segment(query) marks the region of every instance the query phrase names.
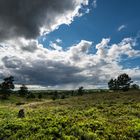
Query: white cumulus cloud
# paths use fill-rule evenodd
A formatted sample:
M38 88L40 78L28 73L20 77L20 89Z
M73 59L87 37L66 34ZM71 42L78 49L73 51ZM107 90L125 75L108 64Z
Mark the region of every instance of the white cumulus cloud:
M91 41L82 40L77 44L73 45L66 50L61 49L61 52L55 45L54 49L49 49L45 48L36 41L34 40L27 40L20 38L17 40L11 40L7 41L0 45L0 78L9 75L14 75L17 84L24 83L31 85L38 85L65 89L68 88L73 88L77 87L81 85L88 88L98 86L103 86L107 85L107 81L111 78L125 72L129 74L133 79L139 82L140 80L140 68L136 67L131 69L129 68L124 68L120 63L122 60L122 56L126 55L127 58L140 57L140 51L133 48L133 45L136 45L135 39L129 38L124 39L120 42L116 44L109 44L110 38L104 39L99 43L95 45L97 51L94 53L89 52L89 48L93 46Z

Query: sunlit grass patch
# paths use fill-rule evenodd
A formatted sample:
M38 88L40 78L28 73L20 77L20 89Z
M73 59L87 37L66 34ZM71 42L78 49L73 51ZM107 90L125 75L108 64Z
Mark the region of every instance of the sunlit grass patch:
M70 139L71 140L92 140L96 139L102 140L111 139L116 140L139 139L140 127L140 98L136 92L131 97L131 93L100 93L94 94L72 97L64 99L58 99L54 101L50 99L34 100L25 100L20 98L19 97L21 103L24 100L24 104L17 105L17 99L14 99L15 96L11 97L11 103L10 100L0 104L0 139L6 140L9 139L24 139L31 140L46 139L51 140L55 139L66 140ZM25 118L18 118L17 115L20 108L23 108L25 112Z

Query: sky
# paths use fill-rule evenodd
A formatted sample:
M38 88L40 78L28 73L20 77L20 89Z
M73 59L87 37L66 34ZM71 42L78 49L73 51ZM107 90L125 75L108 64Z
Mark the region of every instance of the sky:
M12 75L14 76L16 85L25 84L31 88L48 89L75 89L82 85L85 88L107 88L107 83L111 78L115 78L122 73L127 73L136 84L140 85L140 15L139 0L70 0L29 0L0 0L0 81L2 82L3 78Z

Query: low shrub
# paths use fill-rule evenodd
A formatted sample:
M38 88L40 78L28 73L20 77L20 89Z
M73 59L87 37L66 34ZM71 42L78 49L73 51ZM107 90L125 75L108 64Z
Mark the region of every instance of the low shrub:
M34 94L32 93L29 93L29 95L28 93L26 97L27 99L32 98L36 98Z

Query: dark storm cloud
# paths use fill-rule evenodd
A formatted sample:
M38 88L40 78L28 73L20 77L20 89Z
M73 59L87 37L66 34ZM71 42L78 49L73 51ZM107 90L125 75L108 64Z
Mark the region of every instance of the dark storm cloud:
M75 8L75 1L73 0L27 0L0 0L0 40L2 40L18 36L22 36L26 38L34 38L38 36L40 31L40 26L41 28L44 24L50 26L54 19L56 15L62 14L63 13L67 10L71 10Z
M84 80L87 77L83 76L77 74L82 71L82 69L72 66L70 66L66 64L60 63L62 62L48 61L46 62L42 60L38 60L40 61L34 61L31 66L26 65L26 63L24 63L22 64L20 69L15 70L14 68L12 72L17 80L18 80L18 77L21 84L23 81L23 83L27 82L29 84L45 85L54 86L58 84L60 85L65 84L78 83ZM15 62L16 64L16 61Z
M20 66L21 62L20 60L14 57L10 57L6 56L2 58L2 62L4 63L5 67L10 69L11 68L18 68L16 67Z
M39 45L37 47L36 41L32 40L24 43L26 41L22 39L17 41L9 41L10 45L0 46L0 80L9 75L14 75L16 84L21 84L23 83L33 85L51 86L53 87L58 86L61 88L69 86L73 88L73 87L93 85L93 84L97 85L102 84L100 85L105 85L108 81L111 78L122 73L128 73L132 79L137 81L138 85L140 82L140 67L135 67L130 69L128 68L124 68L118 62L118 58L121 63L121 56L125 55L132 58L137 56L139 57L140 51L136 50L132 48L132 43L128 43L131 39L125 38L121 42L117 44L113 44L110 46L107 45L109 39L104 39L96 45L97 51L95 54L88 53L87 50L93 44L89 41L83 40L76 45L71 46L68 50L64 51L64 50L60 51L56 50L50 50ZM74 59L76 55L78 59ZM35 49L34 53L31 52ZM26 49L30 46L30 49Z
M86 55L86 51L83 51L83 48L88 48L91 44L91 42L85 41L82 40L79 44L66 51L49 50L39 45L37 45L36 41L32 40L28 41L29 42L24 43L25 41L26 40L22 39L15 42L16 41L9 41L10 45L11 46L4 46L0 48L0 53L4 56L0 55L0 72L1 70L0 76L8 75L12 75L16 78L15 83L19 84L22 83L34 85L43 85L52 86L69 84L72 85L77 85L82 82L87 81L89 77L86 75L80 74L84 71L84 67L78 67L81 65L75 65L75 63L71 56L78 55L74 53L79 51L79 55L83 55L84 52ZM31 53L33 49L35 53ZM16 47L19 46L21 47Z

